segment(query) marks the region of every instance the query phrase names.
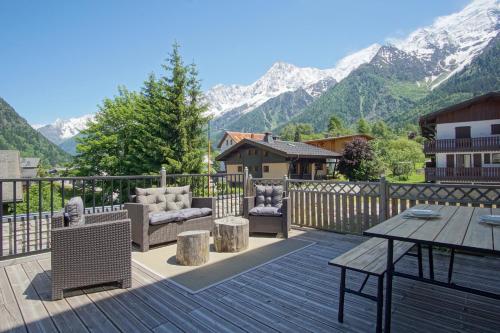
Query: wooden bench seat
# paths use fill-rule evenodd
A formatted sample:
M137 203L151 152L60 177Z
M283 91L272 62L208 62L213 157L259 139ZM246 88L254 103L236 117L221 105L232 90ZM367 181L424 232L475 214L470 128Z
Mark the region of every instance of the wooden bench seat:
M350 293L373 300L377 302L377 316L376 331L381 333L382 325L383 291L383 280L387 267L387 247L388 241L380 238L372 238L343 254L331 260L329 264L341 268L338 321L343 323L344 302L345 292ZM358 290L346 288L346 270L351 270L365 273L366 277L361 286ZM393 262L395 263L401 259L415 244L399 241L395 241L393 251ZM361 292L370 276L375 276L377 279L377 295L375 296ZM419 249L417 257L419 261L419 270L421 266L421 250Z

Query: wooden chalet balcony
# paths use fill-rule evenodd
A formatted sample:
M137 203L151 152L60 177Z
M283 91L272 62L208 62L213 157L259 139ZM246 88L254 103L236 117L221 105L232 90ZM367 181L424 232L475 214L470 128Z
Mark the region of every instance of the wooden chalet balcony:
M500 136L492 136L488 137L481 137L461 139L440 139L436 140L428 141L424 143L424 152L427 153L452 152L489 151L487 150L500 150Z
M475 167L471 168L425 168L425 177L426 181L453 181L476 182L500 182L500 167Z

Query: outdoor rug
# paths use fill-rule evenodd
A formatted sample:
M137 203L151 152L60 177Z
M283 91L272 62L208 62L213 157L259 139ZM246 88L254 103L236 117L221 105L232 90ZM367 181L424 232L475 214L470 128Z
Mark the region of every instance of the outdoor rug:
M285 239L267 237L250 237L249 242L249 248L244 251L236 253L216 253L213 244L213 240L211 236L210 259L206 264L199 266L184 266L176 264L176 243L150 249L148 252L143 253L136 250L132 252L132 258L134 262L158 275L171 281L180 287L192 293L196 293L275 260L305 248L314 244L313 242L291 238Z

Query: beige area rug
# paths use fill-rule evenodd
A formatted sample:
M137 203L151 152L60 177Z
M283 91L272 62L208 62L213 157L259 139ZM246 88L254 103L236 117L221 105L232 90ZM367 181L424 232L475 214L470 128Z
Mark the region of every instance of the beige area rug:
M132 258L134 262L162 277L170 280L180 287L192 293L196 293L263 265L305 248L314 244L313 242L293 238L303 232L293 230L289 238L285 239L274 238L267 236L250 237L248 250L237 253L216 253L213 244L213 240L211 236L210 257L209 263L199 266L184 266L176 264L176 243L154 248L144 253L137 251L133 251Z

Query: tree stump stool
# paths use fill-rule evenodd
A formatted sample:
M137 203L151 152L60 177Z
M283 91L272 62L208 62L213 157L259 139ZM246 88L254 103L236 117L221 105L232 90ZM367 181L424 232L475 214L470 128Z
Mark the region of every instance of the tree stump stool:
M239 252L248 248L249 238L249 220L239 217L227 217L216 221L215 220L214 237L214 244L217 252Z
M196 230L194 231L186 231L177 235L177 244L176 259L178 264L186 266L197 266L206 263L209 259L209 250L210 232L207 230Z

